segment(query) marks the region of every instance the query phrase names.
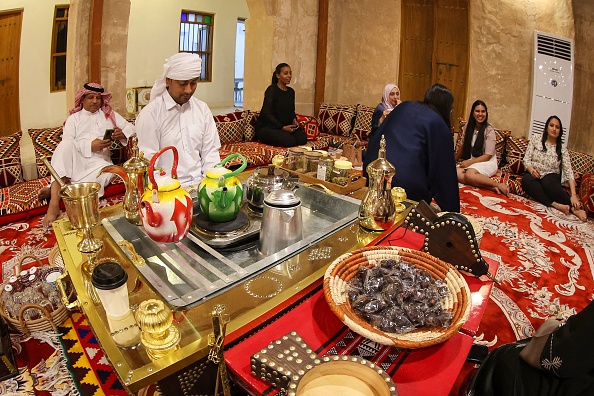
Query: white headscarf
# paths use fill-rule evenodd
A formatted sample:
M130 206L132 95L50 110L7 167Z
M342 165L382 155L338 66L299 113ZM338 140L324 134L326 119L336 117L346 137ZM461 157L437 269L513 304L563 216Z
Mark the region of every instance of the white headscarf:
M395 88L399 88L394 84L387 84L384 89L384 90L382 98L382 102L384 105L386 110L387 109L392 109L395 107L390 103L389 99L389 95L391 91Z
M166 78L183 81L194 79L200 76L201 72L201 59L199 55L190 53L178 53L167 59L163 67L163 73L160 78L156 80L151 90L150 100L151 102L166 91Z

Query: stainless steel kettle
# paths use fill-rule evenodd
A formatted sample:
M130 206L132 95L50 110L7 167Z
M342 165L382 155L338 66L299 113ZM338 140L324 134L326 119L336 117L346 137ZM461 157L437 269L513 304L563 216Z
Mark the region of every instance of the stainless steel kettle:
M264 200L264 205L258 247L261 254L265 256L271 255L303 239L302 226L301 200L290 190L281 189L270 192Z

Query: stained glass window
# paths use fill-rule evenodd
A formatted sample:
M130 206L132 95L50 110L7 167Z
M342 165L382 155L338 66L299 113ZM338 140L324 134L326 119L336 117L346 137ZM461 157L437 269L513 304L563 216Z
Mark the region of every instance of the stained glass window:
M202 70L199 81L212 81L212 49L214 22L214 15L190 11L182 11L180 22L180 31L179 52L185 52L198 54L202 60Z

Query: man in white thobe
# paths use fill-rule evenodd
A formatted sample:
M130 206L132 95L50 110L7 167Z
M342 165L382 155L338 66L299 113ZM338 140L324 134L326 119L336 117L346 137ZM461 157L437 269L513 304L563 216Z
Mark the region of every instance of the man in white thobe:
M207 104L193 96L196 89L201 70L201 59L197 54L177 53L165 62L163 74L155 83L151 91L149 104L140 112L136 122L139 150L143 152L146 158L151 159L156 152L167 146L175 146L179 156L177 171L178 178L182 186L199 184L207 171L220 161L219 150L221 145L213 116ZM172 169L173 153L168 150L157 160L157 165L169 173Z
M98 182L101 186L99 193L100 198L104 193L104 189L111 179L112 174L104 174L97 176L100 170L104 167L112 164L110 147L113 140L119 140L123 145L127 145L127 138L134 133L134 126L114 111L109 105L112 95L106 93L101 85L94 83L88 83L75 95L75 105L64 125L62 139L52 156L51 165L66 183L89 182ZM42 223L46 228L60 215L60 185L57 181L53 180L50 187L41 190L39 194L40 200L49 196L50 201L47 213ZM103 139L107 129L114 129L111 138Z

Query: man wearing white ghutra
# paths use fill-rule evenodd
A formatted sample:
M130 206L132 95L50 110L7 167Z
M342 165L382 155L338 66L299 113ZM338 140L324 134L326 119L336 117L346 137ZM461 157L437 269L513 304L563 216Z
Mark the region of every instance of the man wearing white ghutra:
M161 77L156 80L151 91L149 104L140 113L136 122L136 128L140 151L144 152L146 158L151 159L153 155L163 147L174 146L178 149L179 159L177 170L178 178L182 186L194 185L199 183L205 175L206 171L220 161L219 150L220 142L213 116L207 104L193 96L201 73L201 59L197 54L179 53L170 57L164 65ZM173 153L167 150L158 160L156 165L168 171L173 167Z

